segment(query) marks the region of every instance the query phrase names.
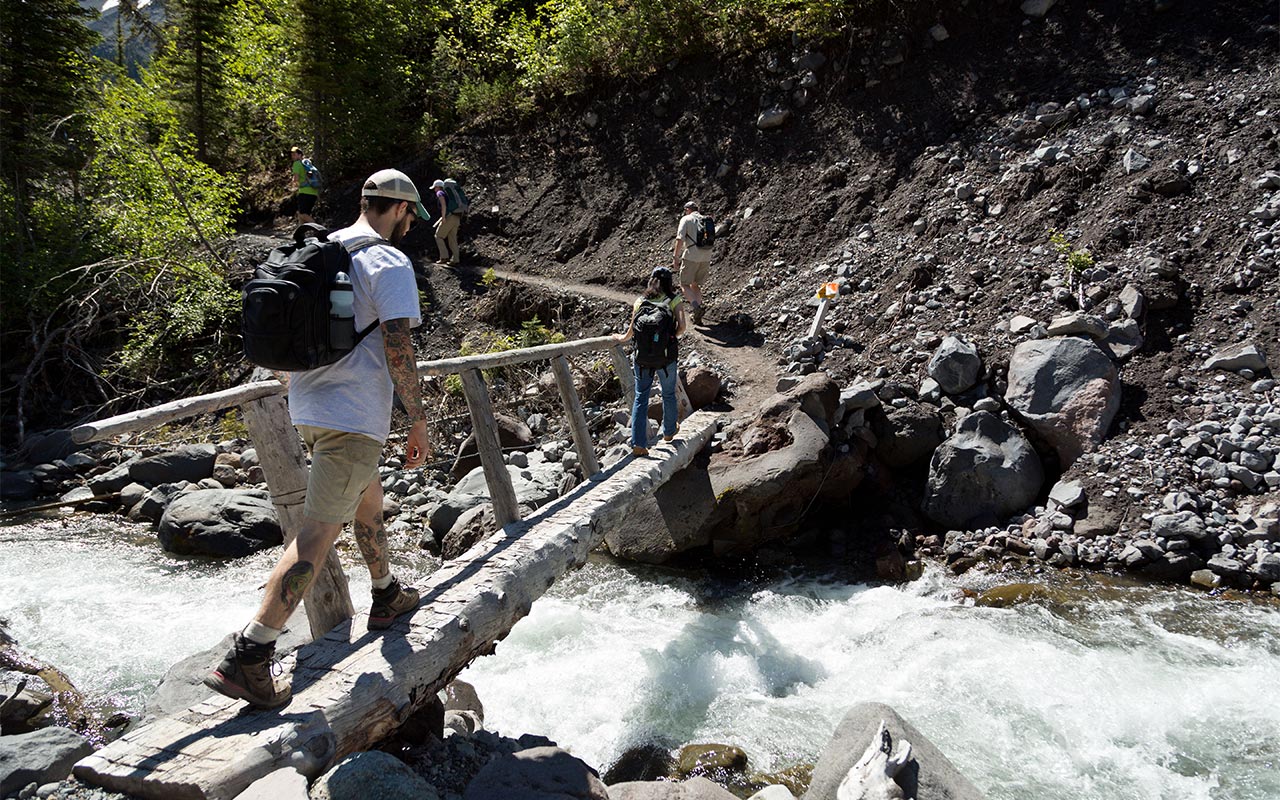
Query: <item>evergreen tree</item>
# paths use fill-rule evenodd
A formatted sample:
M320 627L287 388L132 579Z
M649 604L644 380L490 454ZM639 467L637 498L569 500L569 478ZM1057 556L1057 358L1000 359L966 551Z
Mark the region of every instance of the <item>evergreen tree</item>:
M229 37L233 27L234 0L170 0L168 7L168 40L158 60L158 67L170 85L173 99L180 109L185 124L195 137L197 158L206 163L221 162L219 156L226 145L226 129L229 102L227 96L227 54L230 50Z
M76 116L84 107L92 85L89 52L99 38L85 24L95 13L80 7L76 0L8 0L0 3L0 175L7 197L3 198L4 247L17 247L20 253L29 245L25 221L34 183L64 169L74 169L80 119Z

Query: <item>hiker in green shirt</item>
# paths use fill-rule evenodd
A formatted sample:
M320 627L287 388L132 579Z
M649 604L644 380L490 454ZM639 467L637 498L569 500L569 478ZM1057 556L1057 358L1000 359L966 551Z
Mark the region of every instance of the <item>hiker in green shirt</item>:
M311 163L309 159L304 158L303 152L298 146L291 147L292 165L292 171L297 183L297 215L299 223L315 223L312 213L318 197L319 181L319 172Z

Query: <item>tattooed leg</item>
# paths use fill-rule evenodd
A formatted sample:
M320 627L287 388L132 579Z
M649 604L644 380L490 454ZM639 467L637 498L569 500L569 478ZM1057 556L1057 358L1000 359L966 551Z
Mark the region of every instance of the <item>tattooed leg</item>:
M318 565L323 565L333 544L341 530L341 525L317 522L310 519L306 519L297 537L287 545L268 582L261 606L255 619L264 625L282 630L314 581Z
M381 567L382 574L386 573L385 566L388 560L387 551L387 539L385 527L380 523L373 527L358 519L353 522L354 535L365 562L370 568L371 574L376 567ZM373 575L375 579L383 575Z
M287 612L291 614L298 606L314 578L315 572L313 565L305 561L299 561L288 569L282 579L280 587L280 600L285 606Z
M388 541L382 515L383 491L379 481L374 479L363 493L353 521L353 533L372 579L379 580L390 573Z

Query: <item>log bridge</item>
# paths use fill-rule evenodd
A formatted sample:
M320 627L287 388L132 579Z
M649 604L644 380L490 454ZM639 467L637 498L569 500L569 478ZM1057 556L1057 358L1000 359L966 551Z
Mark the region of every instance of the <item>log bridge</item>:
M629 361L610 336L417 364L420 375L460 374L499 531L418 584L423 598L419 609L383 632L367 630L367 611L356 615L336 553L332 551L305 601L314 641L291 654L293 698L281 709L263 712L216 694L182 713L142 726L77 763L73 773L85 782L145 798L230 800L259 778L281 767L292 767L313 780L346 755L369 747L397 728L478 656L488 654L560 576L580 566L634 505L694 459L718 429L718 415L700 411L685 418L674 442L654 449L649 458L629 458L601 471L566 356L607 350L629 400L635 393ZM503 459L482 369L550 359L580 462L590 480L522 520ZM89 442L199 414L240 405L259 455L286 540L295 536L301 525L307 473L305 454L289 421L283 385L271 379L84 425L72 431L76 442ZM681 395L682 418L689 402Z

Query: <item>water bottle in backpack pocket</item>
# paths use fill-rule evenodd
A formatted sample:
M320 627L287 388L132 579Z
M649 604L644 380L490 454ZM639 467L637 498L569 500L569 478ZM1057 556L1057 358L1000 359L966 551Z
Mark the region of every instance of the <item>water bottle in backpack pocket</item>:
M349 276L344 272L337 272L329 293L330 305L329 334L330 346L335 349L351 350L355 345L354 308L354 296Z

